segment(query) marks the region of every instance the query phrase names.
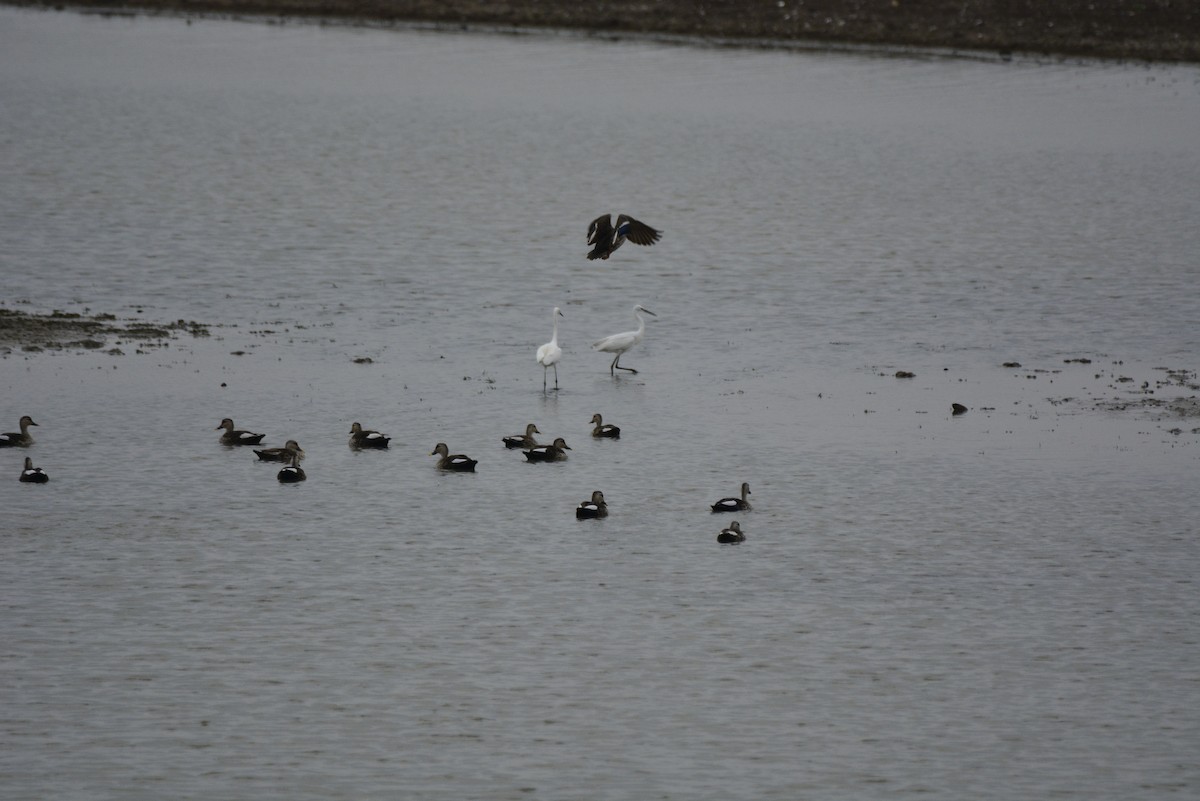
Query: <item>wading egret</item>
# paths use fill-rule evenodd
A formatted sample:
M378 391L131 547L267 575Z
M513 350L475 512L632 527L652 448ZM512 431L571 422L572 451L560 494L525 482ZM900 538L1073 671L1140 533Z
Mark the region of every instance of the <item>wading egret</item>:
M20 432L9 432L0 434L0 447L26 447L33 444L34 440L28 433L28 427L38 425L27 415L21 418L19 424Z
M220 437L220 443L227 445L255 445L260 444L265 435L253 433L248 431L236 430L233 421L229 418L224 418L216 430L224 429L226 433Z
M556 381L555 387L558 391L557 364L562 355L562 351L558 344L558 318L564 316L558 307L554 307L553 314L553 333L551 341L540 346L536 352L536 362L544 367L544 380L543 389L545 393L547 386L546 371L550 366L554 367Z
M510 449L521 448L537 448L539 444L533 436L534 433L541 433L535 424L529 423L524 434L502 437L506 448Z
M730 544L744 541L746 538L738 522L733 520L728 527L724 529L717 535L717 542L724 544Z
M45 483L49 481L48 475L39 467L34 467L30 457L24 458L24 468L19 478L19 482L30 483Z
M295 440L288 440L282 448L279 447L254 450L260 460L265 461L290 462L292 454L296 453L300 459L304 459L304 452Z
M586 519L603 518L607 517L607 506L603 493L598 490L592 493L591 499L580 503L575 512L577 519Z
M438 443L430 455L437 455L441 457L437 464L438 468L444 470L467 472L474 472L477 461L470 458L462 454L450 454L446 443Z
M603 214L590 223L588 231L588 244L594 246L587 256L588 260L606 259L627 240L639 245L651 246L660 238L661 232L625 214L618 215L615 228L612 224L610 214Z
M741 484L741 498L731 497L723 498L711 505L712 512L718 512L749 511L751 506L746 497L751 493L748 483Z
M633 310L634 315L638 322L638 326L636 330L611 335L597 341L592 345L593 349L604 352L615 353L616 355L610 367L610 374L615 375L615 369L622 369L637 374L637 369L618 366L619 359L623 353L642 341L645 331L645 322L641 315L643 313L653 316L658 316L640 305L636 305Z
M294 483L306 480L306 475L304 470L299 467L300 456L298 452L293 452L290 461L290 465L281 469L277 475L277 479L283 483Z
M540 446L524 451L526 458L532 462L540 462L563 461L567 460L567 455L564 451L572 449L566 444L564 439L560 437L555 439L553 444Z
M591 435L597 438L619 438L621 431L619 427L609 424L603 424L601 415L598 413L593 415L591 421L594 425Z
M354 422L350 433L349 446L355 449L387 449L390 438L377 431L368 429L363 429L360 423Z

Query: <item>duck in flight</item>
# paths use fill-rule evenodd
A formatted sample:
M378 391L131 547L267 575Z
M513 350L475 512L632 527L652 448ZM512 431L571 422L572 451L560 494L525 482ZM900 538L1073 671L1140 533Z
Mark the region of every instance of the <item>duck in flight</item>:
M661 232L625 214L618 214L615 227L609 214L604 214L592 221L588 230L588 244L594 246L587 256L588 260L606 259L627 240L639 245L646 246L654 245L661 237Z

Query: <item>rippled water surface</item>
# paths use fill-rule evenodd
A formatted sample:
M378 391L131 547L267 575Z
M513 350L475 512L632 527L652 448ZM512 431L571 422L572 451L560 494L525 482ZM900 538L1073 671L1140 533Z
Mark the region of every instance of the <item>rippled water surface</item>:
M200 320L213 334L150 347L112 337L92 352L10 349L0 362L2 430L29 413L39 424L30 450L1 452L0 795L7 799L543 799L1184 798L1200 788L1198 528L1200 295L1200 71L1193 67L971 61L740 50L546 36L367 30L178 19L111 18L0 9L0 267L4 310L114 313L121 320ZM214 427L225 416L278 444L295 437L306 450L307 483L284 486L246 450L220 447ZM629 212L666 232L653 249L628 244L603 263L585 260L587 222L602 212ZM534 466L499 442L531 422L573 446L567 463ZM719 547L709 503L751 483L746 543ZM638 302L658 313L615 379L591 341L631 327ZM552 307L562 307L560 389L543 394L534 348L550 339ZM429 453L439 440L480 460L476 475L439 474ZM351 452L345 441L354 420L393 436L388 452ZM607 521L576 521L572 509L599 488L611 502ZM44 487L15 481L25 454L52 475ZM625 429L619 442L588 437L594 412Z

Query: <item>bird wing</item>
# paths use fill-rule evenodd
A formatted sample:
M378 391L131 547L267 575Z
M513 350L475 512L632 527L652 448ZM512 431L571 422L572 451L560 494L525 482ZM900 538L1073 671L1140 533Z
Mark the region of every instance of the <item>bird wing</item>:
M598 350L612 352L616 350L620 350L627 349L634 340L636 332L624 332L607 336L593 343L592 348Z
M661 236L661 232L627 215L622 214L618 216L616 226L619 230L623 223L629 222L629 228L626 234L626 238L637 245L648 246L655 244Z
M537 363L546 366L553 364L562 356L562 349L552 343L546 343L538 348L536 355L536 359Z
M594 245L601 243L607 244L611 243L613 228L610 215L606 214L598 217L590 223L588 231L588 245Z

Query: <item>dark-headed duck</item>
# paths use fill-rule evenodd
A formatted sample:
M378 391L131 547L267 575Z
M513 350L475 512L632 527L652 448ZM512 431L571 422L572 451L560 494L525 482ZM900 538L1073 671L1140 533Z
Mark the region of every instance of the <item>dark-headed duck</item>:
M718 543L727 544L739 543L747 539L741 529L740 524L736 521L732 521L728 527L724 529L718 534L717 539Z
M462 454L450 454L448 447L445 443L438 443L430 455L437 455L441 457L437 464L438 469L465 472L474 472L477 461Z
M553 444L538 446L529 450L524 451L526 458L532 462L541 462L564 461L568 458L565 451L572 449L566 444L564 439L560 437L555 439Z
M751 509L750 503L748 502L747 497L750 493L750 489L748 483L741 484L741 498L732 497L722 498L711 506L712 512L723 512L746 511Z
M33 438L28 434L28 427L37 425L29 415L21 417L19 424L20 432L9 432L0 434L0 447L27 447L34 442Z
M262 449L256 449L255 452L260 460L264 461L287 462L291 461L293 453L297 454L299 459L303 459L305 454L298 444L295 440L288 440L283 447L277 447Z
M298 451L291 454L291 464L281 469L277 475L278 480L282 483L294 483L306 480L306 475L304 470L298 466L300 457Z
M594 425L590 436L597 438L620 438L621 429L614 425L603 423L601 415L598 413L593 415L591 421Z
M220 438L221 443L227 445L255 445L260 444L265 435L242 430L236 430L233 421L229 418L224 418L216 430L224 429L225 433Z
M48 475L39 467L34 467L30 457L26 457L24 461L24 468L19 478L19 482L30 483L45 483L49 481Z
M350 448L363 449L387 449L390 438L377 431L368 429L363 429L360 423L354 422L351 429L349 442Z
M598 490L593 492L590 500L581 502L576 509L575 514L577 519L586 519L603 518L607 517L607 506L603 493Z
M521 448L537 448L539 444L533 436L534 433L541 433L535 424L529 423L526 428L525 434L508 436L502 437L506 448L510 449Z

